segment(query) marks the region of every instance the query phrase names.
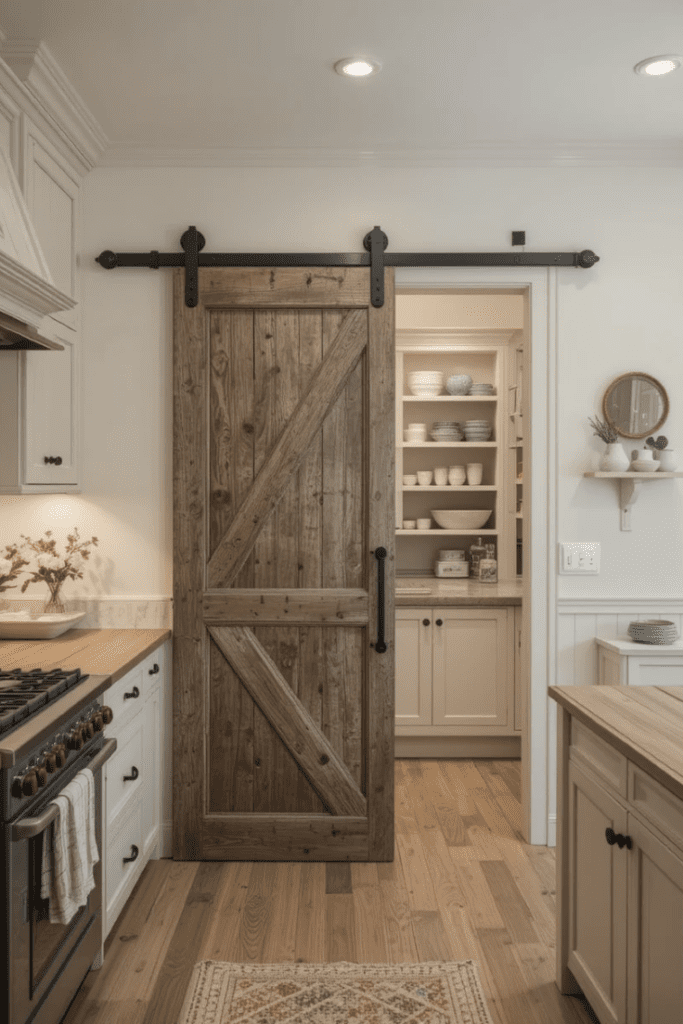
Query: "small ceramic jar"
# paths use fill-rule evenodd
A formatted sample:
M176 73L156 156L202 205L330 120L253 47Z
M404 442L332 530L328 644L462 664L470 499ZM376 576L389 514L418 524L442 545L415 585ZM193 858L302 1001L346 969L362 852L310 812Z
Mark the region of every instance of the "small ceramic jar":
M482 583L497 583L497 560L490 558L482 558L479 562L479 581Z
M416 522L417 522L417 530L429 530L432 526L432 522L431 518L418 518Z

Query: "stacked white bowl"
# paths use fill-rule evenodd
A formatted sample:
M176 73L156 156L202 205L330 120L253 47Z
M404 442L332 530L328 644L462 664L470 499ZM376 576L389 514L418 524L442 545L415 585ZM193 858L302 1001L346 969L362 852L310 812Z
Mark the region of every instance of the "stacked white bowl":
M425 397L433 397L437 396L442 392L444 375L441 371L415 371L408 374L408 383L409 389L414 396Z
M427 433L427 425L424 423L410 423L407 428L404 429L404 440L408 443L418 443L426 441Z
M450 442L463 440L463 434L460 423L456 421L434 421L430 434L434 441Z
M464 433L467 441L488 441L492 433L492 425L486 420L474 419L476 420L469 420L464 422Z
M470 395L491 395L495 394L495 390L492 384L475 382L470 385L469 392Z

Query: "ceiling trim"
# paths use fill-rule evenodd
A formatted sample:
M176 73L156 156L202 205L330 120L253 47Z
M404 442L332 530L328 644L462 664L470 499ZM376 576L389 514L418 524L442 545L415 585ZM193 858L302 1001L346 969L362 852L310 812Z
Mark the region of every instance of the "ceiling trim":
M602 143L598 144L582 142L529 146L503 142L465 146L456 150L420 150L398 149L371 150L333 149L253 149L161 147L110 142L98 162L99 167L268 167L306 166L315 167L516 167L611 167L632 166L683 167L683 141L656 141Z
M44 114L48 116L82 163L85 171L90 170L98 161L108 142L106 134L58 64L45 44L34 40L8 40L2 46L1 57L18 79Z

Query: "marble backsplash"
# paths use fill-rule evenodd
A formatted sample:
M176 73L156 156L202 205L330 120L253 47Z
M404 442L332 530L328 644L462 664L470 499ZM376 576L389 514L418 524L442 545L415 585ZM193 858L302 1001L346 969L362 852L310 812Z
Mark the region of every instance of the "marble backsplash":
M154 597L120 597L68 598L63 601L67 612L86 612L85 617L76 628L172 628L172 597ZM0 612L27 610L33 614L40 614L44 608L47 598L17 598L0 595Z

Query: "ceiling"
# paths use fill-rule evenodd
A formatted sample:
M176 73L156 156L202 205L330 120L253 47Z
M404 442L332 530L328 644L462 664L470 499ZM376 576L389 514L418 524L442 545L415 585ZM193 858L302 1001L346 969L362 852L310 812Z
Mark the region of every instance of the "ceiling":
M115 147L185 150L268 150L379 154L462 154L491 147L501 152L527 147L540 151L577 146L668 147L683 154L683 69L661 79L635 75L633 64L650 55L683 52L683 2L677 0L319 0L2 0L0 23L9 40L41 39L48 47ZM337 59L358 53L382 61L383 71L368 80L347 79L333 73Z

